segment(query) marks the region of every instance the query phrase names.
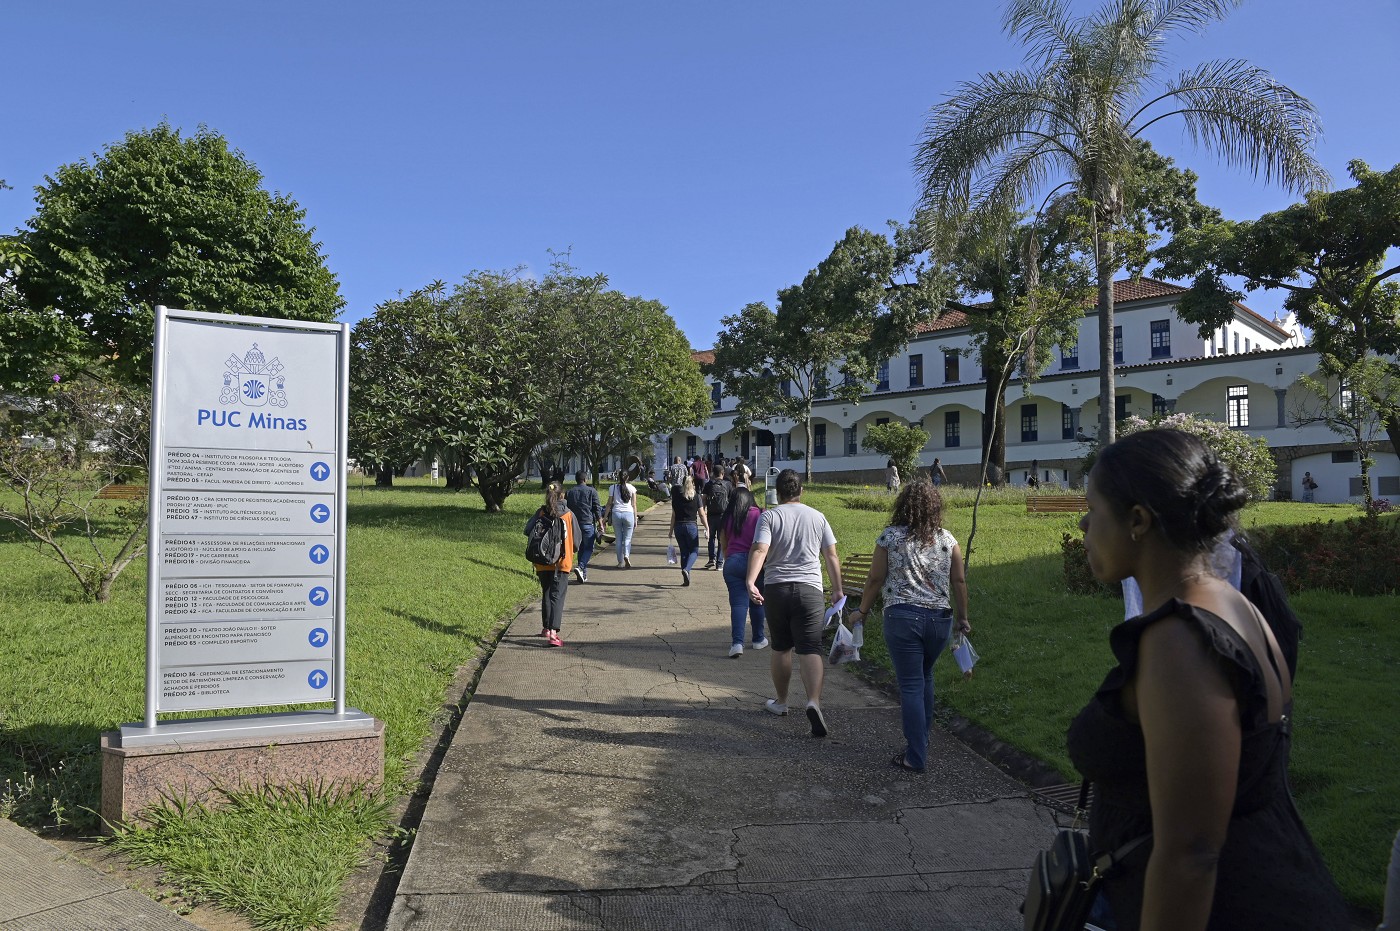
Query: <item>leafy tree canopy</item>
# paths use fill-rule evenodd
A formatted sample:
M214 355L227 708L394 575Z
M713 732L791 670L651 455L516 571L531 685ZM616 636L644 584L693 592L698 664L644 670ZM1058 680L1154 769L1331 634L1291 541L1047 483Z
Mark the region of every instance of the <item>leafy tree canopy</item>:
M871 425L863 442L865 447L893 459L903 482L913 481L919 465L919 455L929 442L929 433L919 428L897 423Z
M1296 312L1300 323L1313 331L1312 344L1321 354L1325 372L1340 376L1373 355L1393 356L1400 348L1400 265L1385 266L1387 251L1400 246L1400 164L1384 172L1373 171L1361 160L1348 165L1356 186L1330 192L1315 192L1299 203L1249 222L1219 220L1177 233L1169 244L1156 252L1166 276L1195 279L1177 307L1182 318L1198 324L1204 336L1232 319L1233 303L1244 296L1225 280L1230 277L1244 278L1244 291L1275 287L1286 290L1285 307ZM1377 396L1371 400L1384 419L1391 442L1400 450L1400 414L1392 401ZM1387 383L1385 377L1375 377L1370 383Z
M761 302L750 303L737 314L724 317L709 373L724 384L725 393L737 399L736 428L785 418L805 425L808 451L812 448L811 410L814 400L830 397L857 404L874 378L877 365L900 350L934 308L943 308L949 287L946 275L926 262L920 237L914 229L893 225L893 235L889 237L853 226L803 282L780 291L776 313Z
M1256 500L1266 499L1277 481L1275 461L1266 439L1235 430L1219 422L1192 413L1180 413L1146 419L1134 415L1124 419L1119 436L1125 436L1150 428L1176 429L1193 434L1204 440ZM1097 456L1097 448L1084 467L1087 474Z
M44 354L39 340L54 332L82 334L81 360L109 359L114 375L132 384L148 378L155 306L321 321L332 321L344 303L301 209L289 196L264 191L259 170L219 134L203 128L188 138L165 123L151 130L131 133L93 158L62 166L35 191L39 209L20 238L30 257L21 266L16 282L32 313L57 317L32 320L5 333L23 341L0 364L32 364ZM23 377L6 367L5 381Z

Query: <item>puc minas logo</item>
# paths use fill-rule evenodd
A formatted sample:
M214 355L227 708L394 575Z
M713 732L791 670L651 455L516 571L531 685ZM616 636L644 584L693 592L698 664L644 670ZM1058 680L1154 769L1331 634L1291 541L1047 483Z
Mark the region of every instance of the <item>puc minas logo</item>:
M275 357L268 361L255 342L251 349L241 357L232 353L225 362L226 369L223 375L223 387L218 401L226 407L241 406L251 408L271 407L285 409L288 405L283 364ZM241 410L211 410L200 408L196 424L261 429L305 431L307 427L306 419L271 416L260 411L251 412L245 423Z
M285 378L280 373L285 369L278 358L267 361L255 342L251 349L241 358L232 353L225 363L227 369L223 376L223 389L220 395L220 403L227 406L239 403L249 407L260 407L268 405L284 409L288 404L285 393Z

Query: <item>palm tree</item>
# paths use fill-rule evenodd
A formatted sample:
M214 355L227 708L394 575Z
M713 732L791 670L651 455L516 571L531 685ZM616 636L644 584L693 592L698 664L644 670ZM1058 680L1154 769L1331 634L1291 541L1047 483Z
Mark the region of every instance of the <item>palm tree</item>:
M1143 148L1138 141L1144 131L1166 117L1180 117L1192 141L1213 150L1229 164L1241 166L1298 192L1323 184L1328 178L1310 152L1321 128L1312 103L1245 61L1230 59L1208 62L1166 77L1164 47L1173 34L1200 31L1235 8L1241 0L1108 0L1095 15L1070 17L1068 0L1009 0L1004 17L1003 29L1027 47L1026 67L1021 71L984 73L929 111L914 162L922 187L920 207L938 217L958 217L1008 204L1020 207L1059 178L1047 199L1066 187L1086 206L1098 291L1100 386L1099 437L1101 444L1114 440L1113 278L1121 262L1115 245L1127 210L1125 188Z

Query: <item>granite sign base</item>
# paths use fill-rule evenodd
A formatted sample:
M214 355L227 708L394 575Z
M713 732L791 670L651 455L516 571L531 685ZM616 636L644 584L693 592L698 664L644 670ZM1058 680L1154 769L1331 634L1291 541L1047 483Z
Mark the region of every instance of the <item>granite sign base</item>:
M218 806L225 791L308 785L328 789L376 789L382 784L384 761L384 722L354 710L342 715L310 712L187 720L159 724L154 728L131 725L101 734L102 768L101 814L105 830L123 821L142 821L146 810L172 799Z

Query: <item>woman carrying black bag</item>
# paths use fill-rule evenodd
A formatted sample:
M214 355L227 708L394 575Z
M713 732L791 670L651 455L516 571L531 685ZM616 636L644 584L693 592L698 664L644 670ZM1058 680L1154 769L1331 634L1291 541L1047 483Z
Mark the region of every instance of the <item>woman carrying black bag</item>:
M1226 931L1344 931L1350 927L1344 902L1296 810L1286 782L1292 718L1291 678L1277 641L1253 604L1209 569L1209 554L1247 499L1247 492L1202 440L1180 431L1160 429L1136 433L1102 450L1088 480L1088 512L1081 522L1090 567L1100 581L1116 582L1133 575L1141 588L1145 613L1113 628L1109 642L1118 663L1070 727L1067 744L1072 762L1096 789L1089 817L1090 847L1097 855L1149 834L1101 883L1113 924L1094 915L1094 923L1124 931Z

